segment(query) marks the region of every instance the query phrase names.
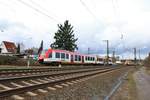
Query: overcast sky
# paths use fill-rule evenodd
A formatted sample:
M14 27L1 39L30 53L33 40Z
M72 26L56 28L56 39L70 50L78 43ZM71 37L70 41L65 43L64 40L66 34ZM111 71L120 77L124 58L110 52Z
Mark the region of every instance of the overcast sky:
M69 20L69 21L74 27L74 31L75 35L78 40L77 45L78 43L79 51L82 52L87 53L87 49L90 48L90 53L104 54L106 50L106 43L102 40L109 40L110 44L110 51L115 50L117 54L125 57L133 58L133 48L141 49L141 56L145 56L150 50L150 5L150 0L0 0L0 31L1 29L0 36L0 42L4 40L18 42L23 42L26 48L35 47L39 47L41 40L44 40L44 48L49 48L50 44L54 41L53 37L58 28L56 24L62 24L65 20Z

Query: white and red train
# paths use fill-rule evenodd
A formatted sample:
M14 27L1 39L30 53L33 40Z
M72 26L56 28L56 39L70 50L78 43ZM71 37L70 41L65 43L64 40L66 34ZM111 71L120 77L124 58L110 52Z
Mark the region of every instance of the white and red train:
M50 49L46 50L43 50L41 54L39 56L38 60L40 63L49 64L98 64L102 65L105 64L106 60L103 58L99 56L94 55L90 55L82 54L76 52L72 52L64 50ZM109 64L112 64L112 60L110 58L109 60Z

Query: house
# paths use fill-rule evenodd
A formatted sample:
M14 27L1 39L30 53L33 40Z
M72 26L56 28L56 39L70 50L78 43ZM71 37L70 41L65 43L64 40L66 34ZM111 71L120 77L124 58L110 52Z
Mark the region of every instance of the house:
M7 41L2 41L2 43L0 45L0 53L7 54L16 54L17 50L17 48L15 44L15 43Z

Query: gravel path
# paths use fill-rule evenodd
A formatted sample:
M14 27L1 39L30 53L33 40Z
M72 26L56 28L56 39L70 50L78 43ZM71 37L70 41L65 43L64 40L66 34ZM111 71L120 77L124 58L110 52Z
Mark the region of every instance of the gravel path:
M139 100L150 100L150 75L147 74L145 70L145 68L141 68L141 69L133 74L133 78L134 77L137 89L138 96Z

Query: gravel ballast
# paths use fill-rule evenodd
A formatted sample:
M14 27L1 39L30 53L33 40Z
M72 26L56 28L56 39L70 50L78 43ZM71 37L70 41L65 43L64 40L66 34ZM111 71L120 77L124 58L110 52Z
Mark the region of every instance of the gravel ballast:
M107 73L98 75L95 77L82 82L77 83L72 85L70 85L67 87L63 86L62 90L57 88L55 91L49 91L48 93L39 95L33 98L34 97L28 97L25 99L32 100L103 100L109 93L116 84L117 84L119 77L123 75L128 69L129 68L124 68L111 72Z

